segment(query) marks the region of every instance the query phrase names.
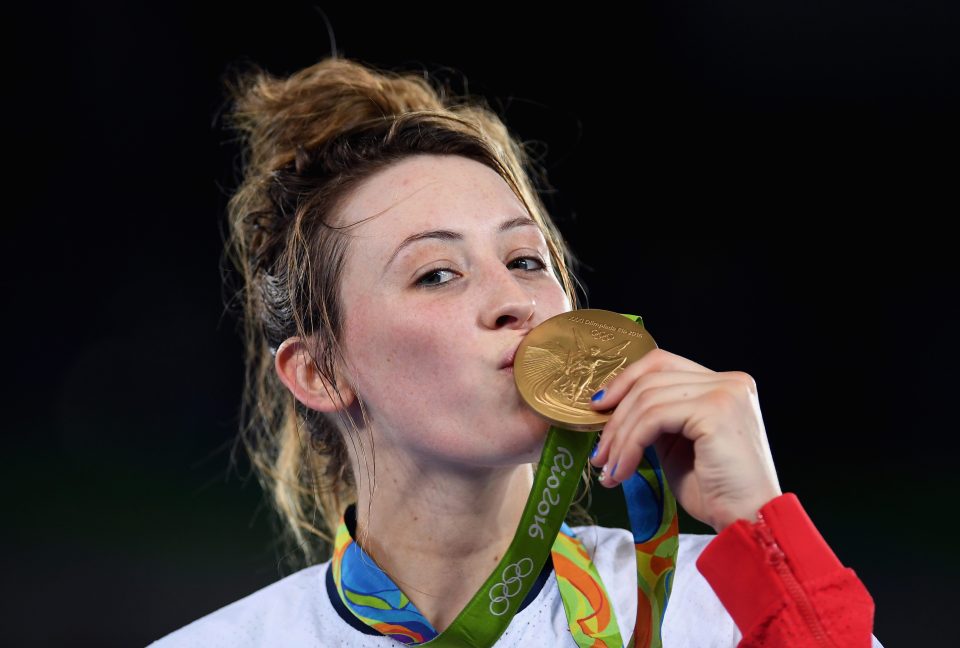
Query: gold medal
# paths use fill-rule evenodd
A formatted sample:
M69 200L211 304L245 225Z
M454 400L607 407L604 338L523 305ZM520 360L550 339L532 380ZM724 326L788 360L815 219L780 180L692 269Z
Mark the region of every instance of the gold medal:
M592 396L626 367L657 346L643 325L615 312L599 309L580 309L559 314L541 323L526 335L515 352L514 375L519 392L529 406L557 427L575 431L601 431L613 411L593 411L590 406Z

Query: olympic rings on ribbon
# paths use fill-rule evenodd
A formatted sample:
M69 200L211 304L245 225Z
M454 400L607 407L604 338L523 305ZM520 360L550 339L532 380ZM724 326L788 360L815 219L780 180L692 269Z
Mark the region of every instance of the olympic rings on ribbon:
M503 570L501 576L502 582L494 584L488 592L491 602L489 608L492 615L501 616L507 612L510 606L509 599L517 595L521 589L522 583L521 579L527 576L532 572L534 564L532 558L525 557L506 566Z

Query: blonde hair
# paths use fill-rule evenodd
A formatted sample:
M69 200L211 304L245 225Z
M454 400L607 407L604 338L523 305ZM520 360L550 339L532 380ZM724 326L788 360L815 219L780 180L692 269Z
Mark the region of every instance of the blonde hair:
M308 565L329 559L338 522L346 507L357 500L357 480L349 463L344 416L315 412L301 404L275 374L273 353L283 340L296 335L307 342L311 360L340 397L335 370L342 358L340 346L343 313L339 292L346 237L332 222L339 203L365 178L400 159L415 154L459 155L481 162L502 176L539 225L547 242L555 272L574 309L579 307L571 268L576 260L541 202L533 179L547 180L543 170L483 99L451 93L448 86L433 87L428 75L379 69L334 55L283 78L274 76L254 64L226 82L231 106L224 117L242 145L242 177L228 204L228 234L222 262L229 258L236 273L226 267L225 282L236 278L227 306L243 324L245 375L239 434L264 493L270 493L282 527L281 539L290 541ZM593 521L576 499L567 520ZM581 477L588 497L591 478L589 462Z

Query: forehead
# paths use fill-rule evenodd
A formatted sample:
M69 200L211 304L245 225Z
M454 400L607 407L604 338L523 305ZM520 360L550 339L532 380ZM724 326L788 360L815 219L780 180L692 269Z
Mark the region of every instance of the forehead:
M339 210L338 225L352 227L347 231L356 236L393 239L427 227L444 227L461 230L493 228L506 217L528 216L525 208L506 182L496 171L478 161L455 155L415 155L403 159L376 173L358 185Z

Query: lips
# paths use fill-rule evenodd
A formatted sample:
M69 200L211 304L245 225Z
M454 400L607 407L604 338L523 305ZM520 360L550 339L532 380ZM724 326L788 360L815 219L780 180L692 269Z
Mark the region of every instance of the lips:
M520 342L516 342L518 343L507 350L502 358L499 368L504 369L512 367L517 349L519 348Z

